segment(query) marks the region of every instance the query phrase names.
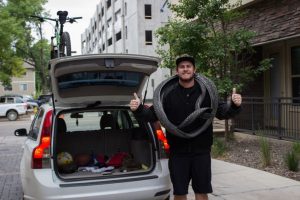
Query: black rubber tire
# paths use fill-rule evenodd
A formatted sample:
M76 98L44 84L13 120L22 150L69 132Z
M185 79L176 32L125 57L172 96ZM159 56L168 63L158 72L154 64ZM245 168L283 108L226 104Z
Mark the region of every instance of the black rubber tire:
M64 32L62 33L61 42L61 47L60 49L62 58L64 56L71 56L71 41L70 36L68 32Z
M8 111L6 116L9 121L16 121L18 118L18 113L14 110L10 110Z
M163 104L164 98L167 94L169 92L178 84L178 75L174 76L164 81L158 86L154 92L153 99L153 104L155 112L159 120L164 127L171 133L179 137L186 138L192 138L197 136L203 132L212 122L216 114L218 106L218 96L217 89L214 84L214 83L204 76L198 74L194 76L197 84L201 87L202 95L197 99L195 107L195 111L188 116L180 125L176 126L169 121L164 111ZM189 133L185 132L181 129L187 126L200 116L204 116L204 114L207 114L205 118L206 120L202 126L195 130ZM201 106L203 100L207 90L208 94L209 93L211 101L211 106L203 108Z

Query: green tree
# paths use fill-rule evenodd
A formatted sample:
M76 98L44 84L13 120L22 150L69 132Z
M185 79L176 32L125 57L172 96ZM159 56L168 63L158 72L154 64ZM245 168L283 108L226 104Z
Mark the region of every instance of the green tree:
M44 93L48 91L50 87L48 79L49 75L47 65L48 67L48 62L50 59L50 45L47 39L42 39L38 41L30 48L31 55L32 53L32 60L33 60L35 64L36 78L36 90L38 94L40 93Z
M157 34L159 43L158 52L162 58L164 67L173 68L175 65L174 61L177 56L186 53L195 57L198 71L212 79L215 83L218 89L219 95L225 100L235 86L240 93L247 85L247 84L254 80L256 76L270 67L269 60L264 60L258 65L253 65L250 58L255 53L254 49L251 45L251 39L255 36L254 32L244 29L234 27L233 22L247 15L237 8L242 4L230 4L228 0L179 0L179 4L169 5L176 17L168 22L165 26L158 29ZM226 135L228 135L228 123L226 120Z
M15 50L13 46L13 44L17 39L20 35L21 30L18 27L19 24L15 18L10 17L10 14L6 8L5 10L4 3L0 4L0 38L0 81L1 81L3 85L10 85L11 77L12 75L16 76L20 76L24 71L22 67L22 63L23 63L22 59L16 55Z
M32 25L32 18L29 17L32 15L36 15L40 14L43 10L42 5L46 3L46 0L8 0L6 1L0 1L0 65L0 82L4 85L10 85L12 75L13 76L21 76L24 72L23 65L23 61L27 59L32 59L32 54L30 51L32 44L34 40L31 35Z

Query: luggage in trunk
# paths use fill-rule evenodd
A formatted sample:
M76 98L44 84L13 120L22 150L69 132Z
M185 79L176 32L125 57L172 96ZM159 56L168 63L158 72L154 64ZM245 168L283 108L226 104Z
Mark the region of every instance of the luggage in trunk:
M134 118L132 114L127 114L131 111L124 110L122 111L116 110L104 111L95 112L65 113L57 120L57 130L54 139L56 144L55 149L57 156L54 160L58 176L63 179L97 178L101 178L125 176L131 176L139 174L148 173L154 168L155 160L153 144L154 144L150 131L145 124L139 124Z

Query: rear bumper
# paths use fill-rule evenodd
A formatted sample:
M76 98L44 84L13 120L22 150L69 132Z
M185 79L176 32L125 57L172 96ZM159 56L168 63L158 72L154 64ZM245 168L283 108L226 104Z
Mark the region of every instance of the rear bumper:
M54 200L58 199L73 200L115 200L119 199L126 200L152 200L165 199L170 195L171 186L168 169L165 167L161 168L159 173L148 175L153 178L146 179L134 177L132 181L123 182L119 180L114 182L113 180L109 183L103 184L103 181L97 180L86 182L71 183L69 184L65 183L53 182L52 172L51 169L47 169L35 170L32 174L34 178L23 182L24 199L38 200L42 199L46 200L49 199Z

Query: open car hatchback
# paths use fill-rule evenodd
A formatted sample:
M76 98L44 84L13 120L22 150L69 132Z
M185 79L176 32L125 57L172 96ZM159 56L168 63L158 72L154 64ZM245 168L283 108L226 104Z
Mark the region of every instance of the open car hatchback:
M25 168L21 176L25 199L113 199L132 200L169 199L171 187L167 163L167 155L168 145L160 126L158 122L148 123L137 119L128 106L134 92L141 96L143 88L149 77L157 68L159 60L154 57L131 55L102 54L68 57L52 60L50 64L50 72L53 97L52 102L54 106L42 105L34 120L29 135L33 132L37 132L36 145L31 145L23 151L31 156L23 156L21 163L21 168ZM34 125L38 120L41 125L36 130ZM32 161L23 161L30 158Z

